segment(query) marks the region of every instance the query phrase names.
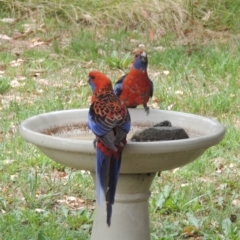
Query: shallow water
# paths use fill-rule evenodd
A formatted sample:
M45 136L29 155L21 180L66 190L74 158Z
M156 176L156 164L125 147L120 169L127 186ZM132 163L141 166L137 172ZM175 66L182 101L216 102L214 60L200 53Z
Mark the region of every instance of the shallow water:
M94 138L94 135L91 130L89 130L86 124L84 125L82 125L78 124L80 125L75 125L69 126L69 125L58 127L56 127L49 129L43 131L45 134L59 137L72 139L91 140L95 139ZM134 133L147 127L151 125L145 126L147 125L136 125L132 124L132 127L130 131L127 136L127 140L130 140ZM195 138L201 136L201 134L199 133L194 132L188 129L185 129L190 138Z

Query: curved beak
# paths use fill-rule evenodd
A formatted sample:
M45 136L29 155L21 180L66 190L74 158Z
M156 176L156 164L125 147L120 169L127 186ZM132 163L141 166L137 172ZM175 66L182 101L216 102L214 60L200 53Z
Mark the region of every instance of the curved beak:
M141 54L141 60L144 62L148 61L147 60L147 56L146 52L143 51Z

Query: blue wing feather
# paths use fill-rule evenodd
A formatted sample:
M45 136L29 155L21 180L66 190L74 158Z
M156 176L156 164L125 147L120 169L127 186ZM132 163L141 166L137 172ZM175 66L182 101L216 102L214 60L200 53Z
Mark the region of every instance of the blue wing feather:
M122 84L127 75L127 74L123 76L115 83L114 90L114 92L117 97L119 97L122 91Z
M88 115L88 127L98 136L102 136L106 134L106 133L112 129L112 127L107 125L105 122L102 122L100 123L93 109L94 105L94 102L90 107Z

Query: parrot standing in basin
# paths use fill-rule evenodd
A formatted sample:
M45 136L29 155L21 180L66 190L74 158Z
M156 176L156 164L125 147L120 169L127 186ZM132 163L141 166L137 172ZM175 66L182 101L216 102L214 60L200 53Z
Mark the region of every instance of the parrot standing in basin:
M91 71L88 76L89 77L88 82L91 86L92 92L91 104L88 115L88 125L97 138L94 141L94 146L96 149L96 187L97 201L100 206L106 200L107 214L107 223L109 227L111 224L112 206L114 203L115 193L121 164L122 152L126 143L126 138L131 126L130 115L125 105L118 99L114 93L111 80L102 73L97 71Z
M140 50L136 52L134 60L131 68L128 74L121 77L116 83L114 87L114 92L117 97L129 108L134 108L142 104L146 112L149 113L149 108L147 105L149 98L153 96L153 82L149 79L147 71L148 61L147 55L145 51Z

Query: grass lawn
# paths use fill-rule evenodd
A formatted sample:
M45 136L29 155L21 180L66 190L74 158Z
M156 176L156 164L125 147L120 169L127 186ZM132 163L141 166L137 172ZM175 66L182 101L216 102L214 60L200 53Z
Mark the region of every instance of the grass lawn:
M129 70L132 59L132 52L136 49L142 48L147 51L149 58L149 75L154 84L154 96L148 105L152 108L189 112L216 119L226 126L226 135L222 142L206 151L202 157L187 166L162 173L160 178L156 177L152 186L152 196L150 202L152 240L190 239L199 240L235 240L240 239L240 95L240 5L237 0L203 1L166 1L143 1L139 0L118 2L114 0L98 1L42 1L38 0L26 1L16 1L0 0L0 195L0 240L19 240L23 239L56 240L90 239L95 200L94 185L88 172L80 171L62 166L47 158L32 145L26 142L19 136L18 129L20 122L31 116L48 111L89 107L90 88L87 84L87 75L90 70L100 70L109 76L113 82Z

